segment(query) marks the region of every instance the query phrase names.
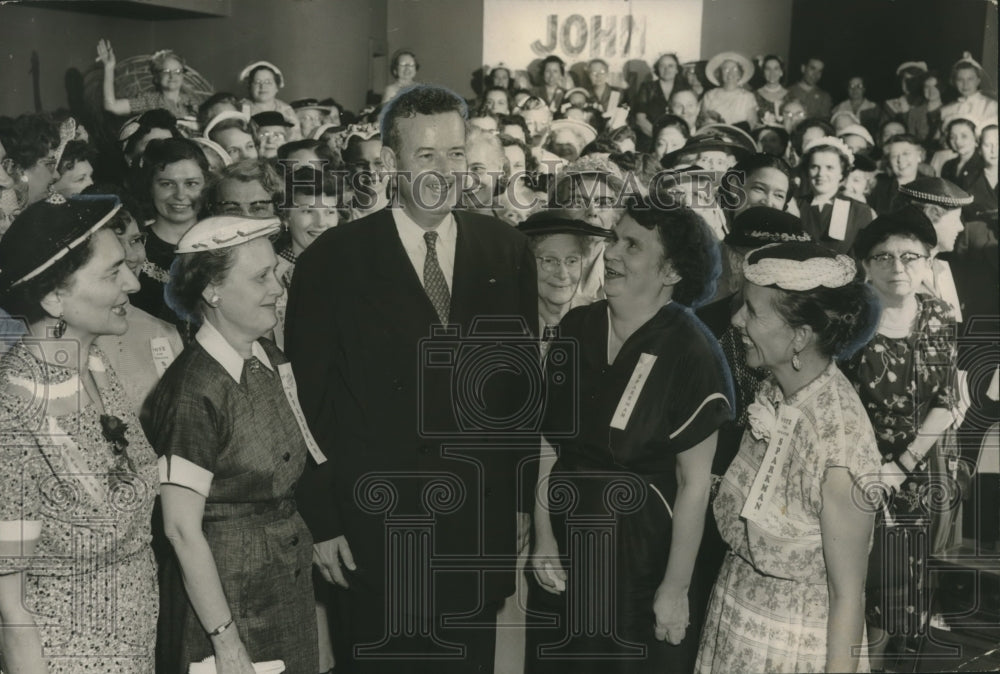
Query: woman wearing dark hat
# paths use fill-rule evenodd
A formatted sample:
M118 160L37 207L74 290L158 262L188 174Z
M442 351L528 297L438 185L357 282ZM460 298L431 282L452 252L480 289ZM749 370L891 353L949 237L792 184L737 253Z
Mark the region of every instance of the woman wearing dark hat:
M706 70L707 78L718 87L706 92L702 100L703 109L718 113L726 124L744 124L748 130L758 123L758 115L757 100L753 93L744 87L754 75L754 65L747 57L735 52L723 52L713 57L708 63Z
M710 487L710 468L719 425L730 416L731 386L715 340L687 308L711 293L716 273L715 249L701 219L690 209L659 210L644 202L629 210L616 227L605 253L607 300L571 311L560 323L560 340L578 343L579 358L555 358L557 342L550 348L546 366L551 387L578 397L582 406L577 412L570 400L556 391L547 403L546 433L535 508L535 537L528 609L562 616L561 622L529 625L526 655L532 672L615 672L608 659L628 658L628 672L690 672L701 614L701 597L689 595ZM560 644L553 652L538 654L540 644ZM601 591L592 592L589 582L600 582ZM550 446L560 447L556 461Z
M961 217L961 210L972 203L971 195L947 180L940 178L919 178L899 189L902 203L916 205L931 222L936 232L937 242L932 251L928 274L923 277L924 291L947 302L951 307L957 321L962 322L961 298L958 294L949 262L937 256L941 253L951 253L955 248L957 239L965 227Z
M855 496L867 477L879 472L879 456L873 431L856 392L834 361L867 342L876 323L877 306L869 288L857 279L854 261L813 243L791 242L766 246L749 253L744 262L744 303L732 321L741 336L748 366L770 371L749 411L748 425L738 454L727 471L713 505L720 534L731 547L714 586L695 671L705 673L755 672L866 671L866 661L853 650L864 643L864 580L873 524L872 509Z
M167 280L177 242L183 234L196 223L202 207L202 194L208 175L208 165L202 150L188 139L165 139L150 142L143 155L138 182L143 192L140 196L150 202L153 219L147 230L146 249L147 258L139 278L142 287L132 300L134 304L155 316L178 326L183 336L188 337L181 321L166 304L163 295L163 288Z
M126 333L128 294L138 289L138 281L126 265L123 248L108 226L120 208L114 197L86 196L68 200L55 195L23 211L0 243L0 306L11 315L25 318L30 331L0 359L0 587L0 613L5 671L78 673L99 671L145 674L153 670L158 598L150 525L157 484L155 458L114 370L94 339L100 336Z
M876 181L877 163L864 154L855 154L851 169L841 189L841 195L853 199L865 205Z
M214 654L220 672L252 672L250 661L283 660L288 673L314 674L318 669L316 616L311 575L312 539L295 506L294 490L310 453L322 460L298 406L293 375L283 353L263 337L276 323L275 304L284 289L275 275L277 260L268 237L279 232L279 220L221 216L202 220L180 239L167 293L171 306L188 320L202 323L196 337L166 372L151 397L148 433L158 454L165 530L177 557L163 573L163 622L160 633L165 672L186 673L190 665Z
M278 67L267 61L257 61L245 67L237 78L246 85L248 97L242 101L242 111L247 119L261 112L278 112L291 126L291 139L297 139L301 137L298 118L290 105L277 98L277 93L284 85L283 75Z
M155 91L141 93L132 98L118 99L115 93L115 73L116 57L109 40L101 39L97 46L98 59L103 65L103 104L106 111L119 116L142 113L148 110L160 108L168 111L176 117L196 118L200 101L184 90L184 79L186 67L182 58L171 50L159 50L149 58L148 66Z
M930 590L924 582L927 575L927 553L920 550L931 523L923 503L929 490L927 464L931 452L948 452L939 445L945 431L953 425L956 402L956 317L948 303L922 292L921 279L927 274L929 258L938 241L931 221L918 209L911 206L876 219L856 238L855 251L883 308L876 333L869 343L845 364L844 370L859 394L873 426L884 466L885 482L898 491L886 501L887 515L877 517L875 543L870 559L866 597L869 640L873 663L885 653L890 627L894 636L926 633L930 607Z
M537 263L538 287L539 335L546 335L546 328L557 326L572 306L581 278L584 263L593 245L593 237L604 239L613 236L609 230L579 220L562 217L550 211L534 214L518 225L518 229L527 235Z
M818 243L840 253L849 252L858 232L874 219L874 211L865 204L840 195L840 190L853 165L853 154L840 138L824 137L813 141L806 146L802 162L806 178L802 196L795 200L805 230Z
M251 127L258 149L259 157L270 159L276 157L278 148L289 140L293 140L294 125L290 122L279 112L269 111L257 113L251 117Z

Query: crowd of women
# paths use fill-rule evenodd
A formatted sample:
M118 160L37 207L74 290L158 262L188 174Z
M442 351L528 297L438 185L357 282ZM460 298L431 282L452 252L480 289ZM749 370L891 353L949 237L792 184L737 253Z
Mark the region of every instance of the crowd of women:
M544 59L536 87L524 72L502 65L487 69L481 95L469 105L460 208L494 216L525 233L537 260L540 353L567 337L580 344L577 362L546 361L545 376L571 382L580 402L575 433L542 441L526 593L525 672L882 670L918 648L936 609L927 567L929 553L945 549L968 473L955 437L969 410L957 339L963 320L997 312L997 102L981 93L984 69L966 53L944 72L913 61L899 65L900 97L872 103L860 74L845 83L849 98L836 106L821 88L823 61L808 58L793 85L783 59L726 52L696 65L666 53L653 64L654 77L631 92L609 85L608 63L594 59L578 84L558 57ZM288 672L311 674L333 670L337 625L321 575L313 573L312 538L297 510L294 492L308 461L322 461L302 417L283 344L286 300L299 255L328 229L390 206L397 190L385 166L379 114L421 75L416 53L397 52L383 104L354 113L332 99L279 100L287 76L273 62L252 62L238 76L246 91L198 99L184 89L185 61L169 49L149 57L155 90L119 98L112 45L100 41L104 111L123 118L114 143L97 147L80 118L65 111L0 119L0 307L6 312L0 368L0 650L8 672L181 672L213 655L219 672L243 674L280 659ZM579 522L610 521L616 534L602 557L580 547ZM617 478L637 480L649 497L633 507L606 497ZM980 545L996 545L996 502L974 533ZM567 406L555 400L542 429L567 427ZM586 593L574 578L609 577L605 593ZM933 487L952 488L951 508L931 508ZM995 375L975 380L988 404L997 400ZM573 513L554 507L568 484L578 497ZM977 475L976 487L995 499L996 483ZM349 648L336 665L349 672Z

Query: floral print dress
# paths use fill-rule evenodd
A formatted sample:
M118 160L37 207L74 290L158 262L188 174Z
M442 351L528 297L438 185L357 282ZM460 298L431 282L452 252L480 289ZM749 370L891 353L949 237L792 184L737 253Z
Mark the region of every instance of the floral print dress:
M764 381L750 412L750 426L744 435L739 452L727 471L713 506L719 532L731 548L714 587L703 632L695 671L703 674L743 672L820 672L825 670L829 602L827 576L820 525L822 503L821 484L829 468L846 467L861 489L878 473L879 459L874 435L858 397L845 376L832 362L820 376L785 400L773 376ZM791 427L785 458L775 466L773 486L767 493L767 507L752 521L741 516L766 456L770 439L786 407L795 408L797 419ZM862 656L858 671L868 671L867 659Z
M911 333L904 338L892 338L879 333L843 367L857 390L874 428L883 464L897 460L915 438L923 420L932 408L955 408L956 334L955 316L949 303L931 296L917 293L918 309ZM942 492L930 482L926 469L915 472L884 504L877 517L875 543L870 559L866 597L868 623L894 634L915 635L925 631L930 601L927 565L928 550L924 547L933 510L942 504L931 504ZM898 567L890 570L890 560L896 560Z
M149 674L153 669L159 599L150 530L153 505L158 486L156 459L119 381L97 345L90 348L88 367L99 390L105 416L92 403L81 407L82 388L76 371L44 362L37 355L38 347L47 349L55 342L25 340L14 345L0 360L0 535L0 573L25 572L25 607L34 614L49 673ZM34 555L23 556L20 544L37 538L30 531L39 530Z

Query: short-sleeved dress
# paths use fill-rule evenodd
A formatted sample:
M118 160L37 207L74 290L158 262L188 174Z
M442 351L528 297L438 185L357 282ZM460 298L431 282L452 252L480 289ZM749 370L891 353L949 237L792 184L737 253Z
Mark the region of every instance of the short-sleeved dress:
M943 300L917 293L918 309L912 332L906 338L891 338L879 333L844 366L845 371L857 390L875 430L882 462L896 461L914 439L929 410L935 408L953 409L956 405L955 379L957 351L955 318L950 306ZM916 634L925 631L931 591L924 581L927 576L927 549L921 545L929 530L932 515L939 510L947 512L947 508L931 508L927 502L934 487L928 483L930 476L924 469L905 482L877 518L875 544L871 555L866 592L868 622L894 634ZM900 565L888 573L892 560Z
M713 506L720 533L731 548L716 581L703 632L695 671L702 673L763 672L821 672L825 670L829 605L827 578L820 527L821 484L829 467L845 467L858 482L876 477L880 464L875 437L858 395L833 362L820 376L785 400L773 377L764 381L756 399L762 414L751 411L750 426L744 435L739 453L728 469ZM751 521L741 516L777 423L767 423L780 417L782 405L796 408L800 415L791 432L786 458L775 468L773 487L767 493L765 515ZM867 660L863 657L858 671L867 671Z
M128 99L131 115L137 115L152 109L165 109L178 118L196 118L200 102L199 98L185 93L181 94L177 102L167 99L162 92L144 92Z
M254 345L254 356L244 362L207 322L162 377L151 398L149 434L159 457L161 482L185 486L206 497L203 526L237 630L253 662L283 659L288 674L315 674L318 670L317 631L311 572L312 538L296 508L293 492L305 466L307 448L283 389L281 375L287 361L272 343L262 339ZM164 571L160 633L161 661L157 671L187 673L189 665L213 654L213 648L189 601L179 573L179 564L173 556ZM236 358L235 373L220 361L220 339Z
M673 301L627 339L612 363L608 363L609 308L605 300L569 311L560 324L559 336L550 343L546 365L549 384L545 435L558 453L549 484L549 506L553 528L570 582L567 592L557 596L542 592L532 579L528 610L563 616L557 625L546 627L543 620L528 627L526 659L532 672L690 671L698 641L693 628L679 647L654 639L653 598L667 568L676 495L676 456L710 436L730 416L732 392L725 361L713 337L689 309ZM698 601L691 601L692 625L699 624ZM566 342L577 344L578 359L567 352ZM636 643L647 651L636 655ZM538 653L546 645L555 649Z
M151 547L150 521L157 489L156 460L118 380L102 351L93 345L87 363L99 390L105 414L115 416L126 425L120 437L127 441L123 453L116 455L102 428L100 411L92 404L79 409L83 389L76 371L43 363L37 346L28 346L29 342L17 342L0 360L0 573L25 571L27 608L35 614L48 672L69 674L106 672L144 674L153 671L158 601L155 561ZM41 524L34 556L20 559L20 540L31 539L32 522Z

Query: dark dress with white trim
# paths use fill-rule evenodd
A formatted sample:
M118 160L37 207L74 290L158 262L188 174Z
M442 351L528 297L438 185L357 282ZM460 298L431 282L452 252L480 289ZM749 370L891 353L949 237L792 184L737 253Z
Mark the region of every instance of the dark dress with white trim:
M612 364L607 363L609 319L606 300L570 311L560 323L560 334L550 347L546 362L548 389L545 435L559 456L552 470L548 496L552 525L570 582L561 596L547 594L530 578L529 619L527 672L683 672L692 669L698 641L701 601L691 596L691 625L683 642L675 647L654 638L653 598L666 570L671 540L673 508L677 490L675 457L714 433L731 415L732 386L724 357L710 332L687 308L675 302L664 307L626 341ZM639 391L629 383L651 356L655 358ZM624 421L620 400L633 400L632 413ZM553 612L563 618L555 626L544 624ZM566 339L576 344L577 355L567 352Z
M184 475L170 475L192 464L212 474L202 524L238 631L253 662L283 659L288 674L314 674L318 671L317 632L311 571L312 538L296 507L293 492L306 464L307 448L284 393L277 368L288 360L269 340L258 340L274 370L255 357L246 360L239 383L195 338L168 369L151 397L149 435L161 460L161 480L184 484ZM213 654L212 646L191 606L182 582L176 557L172 556L162 576L159 672L187 673L189 665Z

